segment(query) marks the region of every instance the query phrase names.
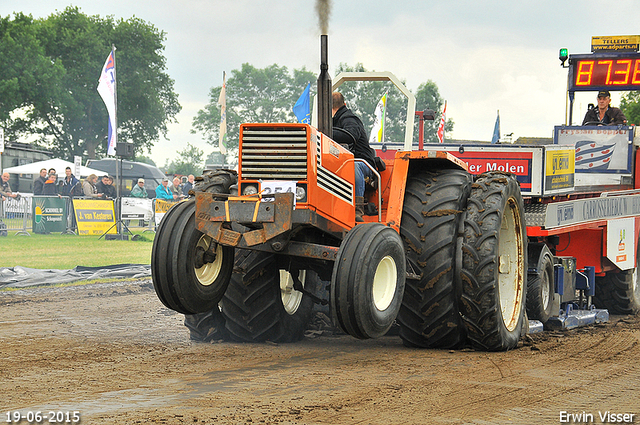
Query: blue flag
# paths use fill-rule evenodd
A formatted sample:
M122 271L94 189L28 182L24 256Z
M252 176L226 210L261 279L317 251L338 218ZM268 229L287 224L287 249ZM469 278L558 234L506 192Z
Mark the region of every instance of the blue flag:
M498 143L500 139L500 123L499 110L498 112L493 133L492 142L490 143L494 144Z
M310 124L310 82L307 86L302 94L293 107L293 111L297 118L300 123Z

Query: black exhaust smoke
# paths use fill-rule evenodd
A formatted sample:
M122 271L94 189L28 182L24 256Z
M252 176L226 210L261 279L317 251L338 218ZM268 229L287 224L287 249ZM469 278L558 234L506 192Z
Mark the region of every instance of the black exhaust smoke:
M325 34L321 34L321 57L320 74L317 81L318 105L318 130L325 134L325 135L332 138L332 84L328 69L328 36Z

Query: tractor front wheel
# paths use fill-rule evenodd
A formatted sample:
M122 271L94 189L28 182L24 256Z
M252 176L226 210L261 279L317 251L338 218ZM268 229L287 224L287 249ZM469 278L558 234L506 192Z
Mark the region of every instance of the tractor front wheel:
M380 223L362 223L350 230L340 246L334 266L331 287L331 308L338 326L348 334L360 339L375 338L382 336L390 329L397 315L401 305L405 282L406 268L404 249L401 238L395 230Z

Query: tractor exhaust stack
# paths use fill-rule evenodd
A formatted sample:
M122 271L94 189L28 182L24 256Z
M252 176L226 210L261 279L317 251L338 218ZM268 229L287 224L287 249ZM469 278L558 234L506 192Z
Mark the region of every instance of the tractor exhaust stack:
M322 33L321 38L321 57L320 74L317 81L318 103L318 130L325 134L325 135L332 138L332 84L328 69L328 35Z

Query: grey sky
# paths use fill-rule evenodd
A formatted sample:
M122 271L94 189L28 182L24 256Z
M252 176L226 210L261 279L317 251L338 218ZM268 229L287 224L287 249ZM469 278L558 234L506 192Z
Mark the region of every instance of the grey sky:
M415 91L420 83L433 80L448 103L447 116L455 121L452 137L463 139L491 140L497 109L500 113L502 132L522 136L551 137L553 126L564 123L566 75L557 57L559 48L567 47L570 53L589 53L591 36L638 34L638 26L628 13L637 9L637 0L619 0L609 7L593 0L573 1L442 1L334 0L329 25L329 57L331 74L340 61L354 66L359 61L369 70L390 71L406 81L409 89ZM180 123L169 126L168 140L159 141L150 155L161 166L188 142L210 153L212 149L200 136L189 134L193 117L207 103L209 88L221 85L222 72L238 69L245 61L257 67L275 64L315 71L319 68L319 31L313 0L266 1L262 0L113 0L109 2L45 0L22 0L18 2L3 0L0 4L0 15L6 16L17 10L41 18L73 4L86 14L128 19L135 16L153 24L167 34L166 47L167 66L183 109L178 118ZM577 94L574 122L582 119L588 103L595 102L595 93ZM613 93L613 104L619 105L619 94Z

